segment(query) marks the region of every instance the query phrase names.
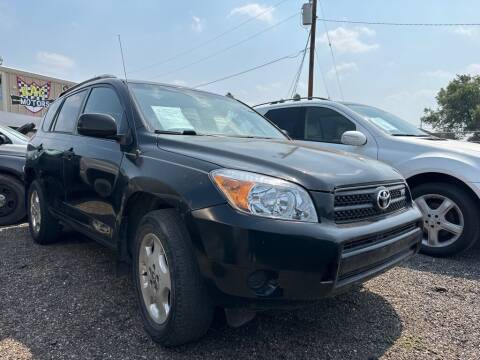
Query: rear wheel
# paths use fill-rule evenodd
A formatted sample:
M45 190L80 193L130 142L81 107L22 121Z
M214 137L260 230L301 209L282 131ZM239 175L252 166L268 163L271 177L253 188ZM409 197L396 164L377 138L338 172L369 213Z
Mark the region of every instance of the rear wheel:
M39 244L48 244L56 241L61 233L61 226L58 221L58 220L53 217L48 210L47 201L42 185L39 181L34 181L29 188L28 197L28 205L27 209L28 213L29 225L31 235L34 241Z
M424 234L421 251L426 254L434 256L447 256L455 254L468 248L475 243L479 235L479 232L477 224L480 214L477 204L466 191L454 185L446 183L426 183L412 188L412 195L423 216L423 222Z
M153 340L165 346L174 346L193 341L204 335L210 326L213 316L213 308L203 279L200 274L189 236L182 221L174 209L152 211L143 218L137 230L134 247L133 262L133 268L134 282L145 329Z
M26 216L25 207L25 191L23 183L16 178L5 174L0 174L0 226L11 225L19 222Z

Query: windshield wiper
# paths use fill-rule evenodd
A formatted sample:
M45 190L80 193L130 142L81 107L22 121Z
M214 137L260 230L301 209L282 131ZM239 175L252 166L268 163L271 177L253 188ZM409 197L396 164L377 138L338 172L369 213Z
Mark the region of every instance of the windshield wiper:
M392 136L397 136L414 137L431 137L431 135L423 134L392 134Z
M155 134L160 134L179 135L191 135L193 136L198 135L196 131L194 130L186 130L178 131L160 130L154 130Z

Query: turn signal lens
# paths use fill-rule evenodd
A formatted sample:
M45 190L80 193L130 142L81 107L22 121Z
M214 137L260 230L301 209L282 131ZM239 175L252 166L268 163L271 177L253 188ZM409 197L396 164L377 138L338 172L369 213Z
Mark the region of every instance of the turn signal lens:
M231 203L235 204L240 210L248 211L248 196L250 192L254 185L254 183L247 181L243 181L230 178L218 174L214 176L215 182L220 189L225 195Z
M230 169L220 169L212 172L210 176L218 188L226 198L230 205L239 210L254 215L272 218L310 222L317 222L318 220L314 205L307 191L298 185L281 179L254 173Z

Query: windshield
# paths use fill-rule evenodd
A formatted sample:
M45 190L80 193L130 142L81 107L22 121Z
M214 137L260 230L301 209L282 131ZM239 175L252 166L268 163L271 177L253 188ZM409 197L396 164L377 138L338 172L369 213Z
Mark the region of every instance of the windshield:
M398 136L428 136L430 135L421 130L414 125L392 114L377 108L369 106L352 104L347 104L348 107L385 132L391 135Z
M159 131L174 132L193 132L198 135L215 135L237 137L251 137L285 139L285 135L268 121L251 109L235 100L230 98L187 89L176 89L154 84L146 84L132 83L128 85L132 91L145 117L152 129Z
M6 136L14 143L28 143L29 139L24 135L8 127L4 126L0 126L0 133L2 133Z

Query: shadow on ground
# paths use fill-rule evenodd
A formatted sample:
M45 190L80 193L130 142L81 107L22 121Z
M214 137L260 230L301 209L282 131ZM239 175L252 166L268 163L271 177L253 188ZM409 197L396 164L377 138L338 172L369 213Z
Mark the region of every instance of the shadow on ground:
M309 358L343 359L348 358L373 359L384 354L400 335L402 328L398 315L388 302L377 294L364 290L325 300L312 307L291 311L273 311L262 313L251 323L238 329L228 328L221 320L216 320L207 335L200 342L175 349L165 349L152 342L143 331L138 313L130 279L116 279L113 275L114 258L111 253L92 242L77 237L49 246L41 247L33 244L26 229L0 232L0 342L13 339L37 358L78 358L82 359L101 358L121 359L127 358L190 359L198 358L233 359L256 358L292 359Z
M418 255L402 265L403 267L418 271L423 271L446 276L471 280L478 280L480 277L480 242L468 250L454 256L445 258L437 258L424 255Z

